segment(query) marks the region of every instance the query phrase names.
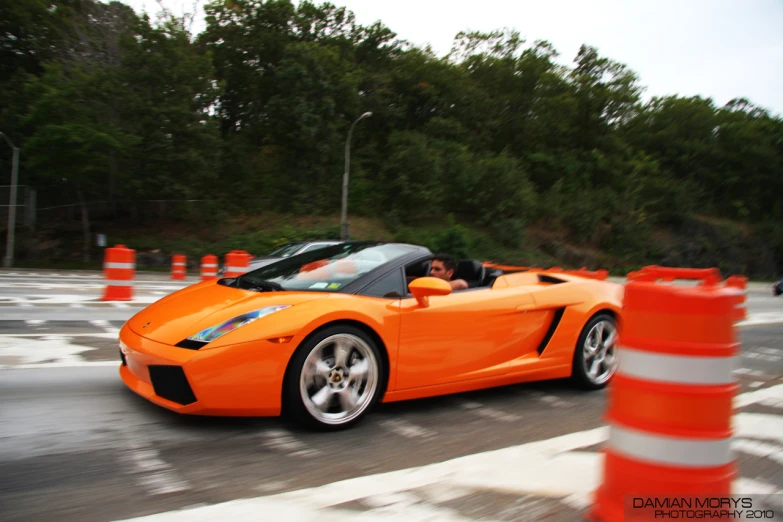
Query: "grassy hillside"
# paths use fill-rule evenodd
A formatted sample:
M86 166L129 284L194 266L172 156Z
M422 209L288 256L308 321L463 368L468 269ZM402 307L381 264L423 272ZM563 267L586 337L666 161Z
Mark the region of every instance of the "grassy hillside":
M481 229L451 215L438 222L427 222L403 226L393 220L362 217L351 218L351 239L399 241L422 244L435 251L448 251L457 256L528 266L548 266L604 268L619 276L646 264L704 267L717 266L725 273L740 273L759 279L771 279L777 276L774 256L764 240L750 228L730 221L704 216L694 216L676 228L657 229L643 239L643 246L636 245L640 238L626 239L629 248L619 248L602 237L601 229L582 241L575 241L563 229L548 223L534 223L525 228L510 223ZM168 270L171 254L187 254L190 267L195 270L202 255L213 254L220 256L233 249L243 249L260 256L291 240L339 238L339 215L314 215L300 216L272 213L264 213L209 220L194 216L186 219L164 221L151 219L144 223L94 223L91 232L105 234L109 245L124 244L137 251L139 269ZM16 255L16 267L96 269L101 267L103 250L92 243L90 263L82 262L83 235L79 222L58 225L56 229L20 232Z

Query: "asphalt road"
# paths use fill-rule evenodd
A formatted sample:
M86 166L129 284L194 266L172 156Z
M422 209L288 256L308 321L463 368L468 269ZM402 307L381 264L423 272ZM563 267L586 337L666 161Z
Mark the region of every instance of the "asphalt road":
M600 427L605 405L605 391L583 393L564 380L529 384L381 406L355 429L331 434L304 432L278 419L234 419L180 416L146 402L125 388L118 376L116 330L138 308L89 305L73 308L69 302L45 305L10 298L80 295L99 299L100 285L54 274L37 280L41 288L20 287L18 277L0 273L0 314L0 510L3 520L110 521L321 486L348 479L422 466ZM783 308L783 298L773 299L760 288L748 293L751 317L766 317L769 324L751 324L740 329L743 346L742 367L735 372L744 394L783 385L783 322L771 323ZM441 498L438 505L466 518L484 516L499 520L526 520L522 505L516 515L507 509L520 496L487 487ZM783 431L777 444L767 441L767 451L746 449L737 453L741 476L783 490ZM744 413L767 415L777 423L783 406L773 401L753 403L742 409ZM153 299L164 285L178 286L157 275L139 294ZM562 520L578 519L579 509L556 511ZM519 463L497 464L497 474L512 473ZM599 451L599 446L587 444L583 451ZM65 285L47 289L45 285Z

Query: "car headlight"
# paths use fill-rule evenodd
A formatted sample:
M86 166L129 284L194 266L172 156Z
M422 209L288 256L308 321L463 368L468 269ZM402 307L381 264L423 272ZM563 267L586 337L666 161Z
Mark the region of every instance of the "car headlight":
M211 342L228 333L247 324L290 306L292 305L276 305L274 306L269 306L240 315L203 330L187 338L187 341L193 341L204 344Z

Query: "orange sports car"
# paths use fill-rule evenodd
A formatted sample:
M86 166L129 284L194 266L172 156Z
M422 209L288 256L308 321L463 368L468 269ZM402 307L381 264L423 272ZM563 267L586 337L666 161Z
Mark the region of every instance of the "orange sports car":
M470 260L459 261L453 278L468 281L468 289L453 291L448 282L429 275L433 253L421 246L375 242L348 242L284 259L236 277L198 283L166 296L133 316L120 330L121 379L135 392L158 405L185 414L248 416L289 415L299 422L322 428L343 428L358 422L377 401L388 402L435 396L530 381L571 377L588 390L604 387L616 369L615 340L624 287L606 280L606 274L506 267Z

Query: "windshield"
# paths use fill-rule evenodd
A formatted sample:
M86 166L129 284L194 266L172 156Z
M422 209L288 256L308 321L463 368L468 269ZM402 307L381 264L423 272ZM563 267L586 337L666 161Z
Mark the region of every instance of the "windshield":
M280 257L289 257L297 252L301 248L304 243L290 243L270 253L269 256Z
M269 283L280 285L281 289L292 291L317 291L336 292L368 272L396 258L410 253L413 249L409 246L369 243L371 244L341 244L323 248L284 259L241 275L241 287L259 286Z

